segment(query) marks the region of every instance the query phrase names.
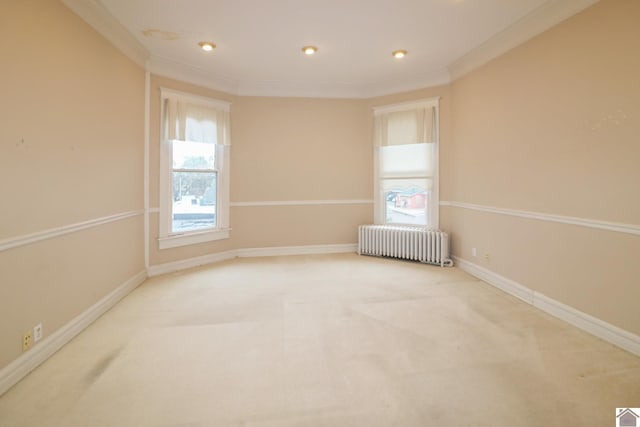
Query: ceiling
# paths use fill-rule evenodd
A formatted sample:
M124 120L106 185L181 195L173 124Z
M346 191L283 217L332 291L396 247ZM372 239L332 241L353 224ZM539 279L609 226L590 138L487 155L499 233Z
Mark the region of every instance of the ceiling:
M564 15L573 14L593 1L575 0L187 0L84 0L84 9L89 2L101 13L102 27L107 20L112 20L138 48L146 54L146 67L152 71L237 94L252 95L366 97L446 83L451 80L451 66L506 32L514 30L518 24L531 24L532 18L565 6ZM66 4L98 29L102 29L79 11L82 0L64 0ZM199 41L211 41L218 46L212 53L203 52L198 45ZM305 45L318 46L318 52L312 56L305 56L300 49ZM408 55L400 60L392 58L392 50L407 49ZM116 25L110 25L112 34Z

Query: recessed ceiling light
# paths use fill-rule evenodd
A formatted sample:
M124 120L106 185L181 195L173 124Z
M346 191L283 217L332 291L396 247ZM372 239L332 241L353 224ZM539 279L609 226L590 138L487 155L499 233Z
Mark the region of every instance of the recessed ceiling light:
M216 47L216 45L214 43L210 42L199 42L198 44L203 50L208 52L213 51Z
M317 47L313 46L304 46L302 49L303 53L307 55L312 55L316 53L318 49Z
M407 55L407 51L405 50L397 50L392 53L392 54L394 58L399 59L403 58Z

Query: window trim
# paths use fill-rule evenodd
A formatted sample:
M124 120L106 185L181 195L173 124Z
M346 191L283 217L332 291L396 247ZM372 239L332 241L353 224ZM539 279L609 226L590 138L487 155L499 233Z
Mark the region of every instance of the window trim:
M413 109L434 107L435 111L435 134L434 159L432 183L432 195L433 203L430 204L428 214L432 221L425 226L431 229L439 229L439 157L440 135L440 115L439 110L441 97L437 96L418 100L373 107L374 119L377 116L394 112L404 111ZM386 225L385 215L386 199L380 187L380 149L375 144L375 139L376 135L374 130L374 206L374 224ZM407 226L416 227L416 224L389 223L389 225Z
M229 217L230 202L229 193L229 172L230 144L215 144L216 150L216 163L215 168L217 172L216 227L211 229L189 231L176 233L172 231L172 217L171 213L173 185L172 178L173 167L172 156L172 141L165 137L163 127L165 112L164 99L168 98L179 99L196 104L202 105L229 112L231 103L215 99L164 88L160 88L160 97L161 101L160 112L160 154L159 177L159 235L158 240L159 250L225 239L230 238Z

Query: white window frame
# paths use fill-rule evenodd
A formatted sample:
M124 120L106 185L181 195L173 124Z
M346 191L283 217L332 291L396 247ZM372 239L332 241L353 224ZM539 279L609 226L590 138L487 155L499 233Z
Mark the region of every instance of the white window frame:
M374 117L379 115L422 108L434 107L435 111L434 125L435 131L435 140L433 173L432 182L432 194L427 213L427 218L431 219L430 223L424 226L433 229L439 229L439 141L439 105L440 97L433 97L419 100L375 107L373 107ZM385 216L386 199L383 191L380 185L380 167L379 148L374 144L374 224L386 225L386 214ZM415 227L415 224L408 224L390 223L390 225L404 225Z
M159 188L160 193L159 202L160 206L159 219L159 249L165 249L225 239L230 238L229 215L230 200L229 196L230 156L230 145L216 144L215 164L217 189L216 206L216 227L210 229L181 232L175 233L172 229L173 177L172 141L167 138L164 132L165 102L166 98L180 99L190 103L209 107L230 112L231 103L210 98L164 88L161 88L161 106Z

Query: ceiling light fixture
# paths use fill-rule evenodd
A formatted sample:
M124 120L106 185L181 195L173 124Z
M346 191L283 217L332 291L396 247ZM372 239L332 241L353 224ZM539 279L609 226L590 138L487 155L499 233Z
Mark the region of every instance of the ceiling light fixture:
M306 55L312 55L316 53L318 49L317 47L313 46L304 46L302 49L303 53Z
M210 42L199 42L198 44L202 49L203 50L208 52L213 51L216 47L216 45L214 43Z
M407 51L405 50L397 50L392 53L392 54L394 58L399 59L403 58L407 55Z

